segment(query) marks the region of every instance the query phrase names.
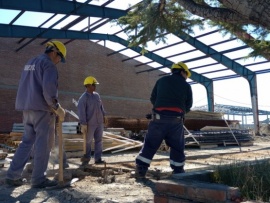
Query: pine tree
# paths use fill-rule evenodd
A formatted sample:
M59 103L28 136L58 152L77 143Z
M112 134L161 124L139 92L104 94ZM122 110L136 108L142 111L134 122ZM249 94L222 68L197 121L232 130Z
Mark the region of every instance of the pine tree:
M266 41L266 37L269 37L270 25L270 0L143 0L142 2L134 6L128 14L118 19L118 24L125 26L125 32L129 35L130 46L136 46L141 45L145 47L148 41L153 41L157 43L161 41L166 42L166 33L172 33L176 34L182 32L190 34L193 33L194 26L198 26L202 29L205 22L212 26L218 26L223 34L227 34L229 33L239 38L254 50L250 55L251 57L262 56L270 60L270 46L269 41Z

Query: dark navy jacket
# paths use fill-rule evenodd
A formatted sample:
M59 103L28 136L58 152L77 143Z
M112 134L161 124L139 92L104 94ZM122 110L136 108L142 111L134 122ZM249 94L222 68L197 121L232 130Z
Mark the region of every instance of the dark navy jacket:
M166 76L159 79L156 83L152 91L151 97L150 100L153 105L154 108L161 107L177 107L181 108L184 112L184 113L188 113L193 103L193 99L191 87L181 75L175 74L171 74L173 75Z

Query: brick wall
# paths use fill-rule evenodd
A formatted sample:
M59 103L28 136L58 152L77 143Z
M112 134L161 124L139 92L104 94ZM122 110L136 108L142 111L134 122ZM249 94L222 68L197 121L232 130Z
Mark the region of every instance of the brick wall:
M101 96L108 116L119 116L133 118L143 118L145 114L151 110L151 106L149 99L151 91L156 81L159 77L160 71L155 71L147 73L136 74L137 71L145 70L151 68L148 66L143 66L135 67L139 62L135 60L121 61L127 57L121 54L107 55L113 51L104 47L87 40L75 40L67 45L67 59L65 64L60 64L57 66L59 71L59 101L64 108L77 112L76 106L72 103L72 99L78 100L80 96L84 91L83 81L86 76L92 75L99 81L100 85L98 85L97 90ZM21 39L0 38L0 56L1 60L0 67L0 132L11 132L13 123L22 123L22 113L14 110L16 93L21 71L28 59L44 52L44 45L40 45L41 39L36 40L17 52L15 50L29 39L20 44L16 43ZM66 121L77 121L71 116L67 115ZM65 40L60 41L65 42Z

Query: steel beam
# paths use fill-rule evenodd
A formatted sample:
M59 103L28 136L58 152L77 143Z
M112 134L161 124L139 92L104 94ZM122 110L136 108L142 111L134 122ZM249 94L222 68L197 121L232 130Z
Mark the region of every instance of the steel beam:
M26 0L22 2L21 3L16 0L0 0L0 8L5 9L23 10L27 11L40 12L51 13L66 14L83 16L87 16L105 18L116 19L127 14L127 11L105 7L81 3L75 1L53 0Z
M120 44L128 47L129 42L115 35L97 34L98 33L81 32L77 31L61 30L50 29L38 28L24 26L20 26L8 25L0 24L0 37L6 37L21 38L25 37L32 38L38 36L38 38L42 38L65 39L78 39L85 40L89 39L96 40L109 40ZM207 91L207 95L209 104L209 111L213 111L213 106L214 102L213 95L213 82L212 80L201 75L191 70L192 76L191 74L191 79L201 84L206 87ZM143 55L162 65L165 67L170 67L173 63L173 62L165 58L159 56L151 52L148 52ZM129 48L138 53L141 53L142 48L138 47L131 47Z

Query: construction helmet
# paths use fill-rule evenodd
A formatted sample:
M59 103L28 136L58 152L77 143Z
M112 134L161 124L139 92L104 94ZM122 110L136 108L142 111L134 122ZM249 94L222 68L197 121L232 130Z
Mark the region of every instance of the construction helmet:
M182 62L177 62L179 63L174 63L171 68L171 72L173 69L182 69L187 73L187 77L190 77L191 75L191 73L188 68L186 64Z
M51 47L51 48L54 47L55 47L58 52L58 54L59 54L61 58L61 62L65 63L66 53L66 48L64 44L62 42L58 41L50 41L46 43L46 47L47 49Z
M97 80L92 76L89 76L85 78L84 82L84 86L90 84L91 85L96 84L94 85L99 84Z

